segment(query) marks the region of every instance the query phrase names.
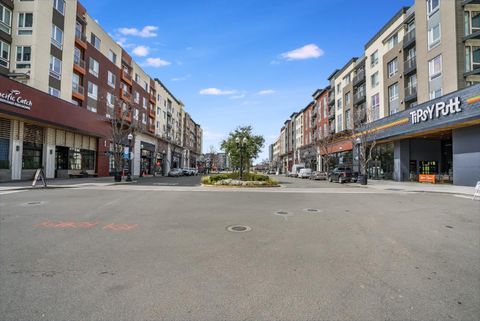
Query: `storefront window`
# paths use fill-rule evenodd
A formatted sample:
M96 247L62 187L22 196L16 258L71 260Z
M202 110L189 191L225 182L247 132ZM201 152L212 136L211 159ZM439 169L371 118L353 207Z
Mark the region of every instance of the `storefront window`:
M369 178L374 179L393 179L394 163L394 148L393 143L386 143L382 144L376 145L372 151L372 159L369 163L368 168L368 174Z
M68 170L68 160L69 148L67 147L56 146L56 169L59 170Z
M95 170L95 153L94 151L79 149L69 149L69 169L74 170Z
M42 164L42 154L43 144L39 144L35 143L27 142L24 141L23 145L22 164L22 168L25 169L36 169L41 168Z
M0 138L0 169L8 169L9 167L9 139Z

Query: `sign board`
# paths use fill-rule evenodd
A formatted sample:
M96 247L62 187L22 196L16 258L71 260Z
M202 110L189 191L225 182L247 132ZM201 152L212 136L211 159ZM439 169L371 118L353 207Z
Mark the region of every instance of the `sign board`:
M34 187L36 185L37 181L41 180L43 184L43 187L47 187L46 178L45 179L45 174L42 168L38 168L40 169L37 169L32 183L32 187Z
M444 117L458 113L462 111L460 97L453 97L447 102L441 101L436 103L410 112L411 120L411 124L416 124L422 122L428 121L437 118Z
M20 90L12 89L12 90L5 92L0 92L0 102L17 107L25 109L30 110L32 106L32 101L23 97L22 98L21 92Z
M422 183L431 183L435 184L436 180L436 175L424 174L420 174L419 177L419 182Z
M129 147L125 147L124 150L124 159L127 159L128 161L129 157Z

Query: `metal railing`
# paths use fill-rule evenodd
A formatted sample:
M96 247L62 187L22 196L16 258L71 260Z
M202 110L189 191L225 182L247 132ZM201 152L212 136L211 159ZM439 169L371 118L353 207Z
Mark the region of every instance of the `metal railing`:
M415 86L410 85L405 88L405 97L415 96L417 93L417 87Z
M412 57L408 59L404 62L404 73L407 73L415 69L416 69L417 64L416 63L416 57Z
M74 64L82 68L83 69L85 69L86 64L84 60L76 56L74 56Z
M73 83L72 86L72 91L79 94L84 95L84 87L76 83Z

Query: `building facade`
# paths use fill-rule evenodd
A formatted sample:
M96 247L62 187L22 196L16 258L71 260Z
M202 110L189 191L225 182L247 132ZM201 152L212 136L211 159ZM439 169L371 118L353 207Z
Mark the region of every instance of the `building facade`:
M75 176L77 171L102 176L112 174L115 170L110 151L112 147L111 136L102 128L116 118L122 117L131 128L134 135L131 154L133 161L132 174L136 176L168 173L171 167L186 167L195 163L193 155L201 155L202 137L201 128L185 115L183 103L174 97L160 80L151 78L131 57L87 12L78 0L26 1L0 0L0 82L4 93L14 90L13 95L30 92L35 89L56 98L51 103L55 105L70 104L81 110L94 114L95 118L103 119L103 123L95 133L96 144L88 144L88 149L95 145L95 169L90 165L84 167L83 162L74 159L92 159L87 154L64 159L71 151L59 148L53 154L55 172L47 168L47 177ZM9 130L31 130L11 119L10 107L0 104L0 117L6 129L1 139L8 139L12 146L15 137L12 133L4 134ZM47 145L52 133L46 126L36 131L42 134L43 145ZM11 177L3 176L2 180L17 179L26 179L28 175L26 170L25 175L12 172ZM39 163L35 161L35 166L50 167L51 161L44 159ZM9 169L16 166L10 152L7 156ZM69 143L75 150L77 145ZM65 174L63 167L68 168Z
M399 181L421 181L426 180L464 185L471 185L480 180L480 117L478 111L480 72L480 2L473 0L416 0L414 6L401 8L366 44L360 58L352 58L340 69L335 70L328 78L329 85L328 89L317 90L313 96L313 102L317 107L317 128L314 133L318 163L313 169L326 170L321 157L326 152L319 148L321 139L330 136L328 152L332 166L347 166L358 172L358 162L355 155L356 145L352 131L361 132L362 128L371 128L376 134L372 136L376 142L366 175L373 179L391 179ZM292 117L283 126L280 137L285 136L285 146L298 155L299 144L289 145L288 132ZM286 172L292 167L284 166Z

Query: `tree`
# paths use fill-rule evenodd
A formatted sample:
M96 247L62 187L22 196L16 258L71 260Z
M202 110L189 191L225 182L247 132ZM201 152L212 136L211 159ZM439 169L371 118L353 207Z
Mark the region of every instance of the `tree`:
M265 139L262 136L253 134L253 128L250 126L241 126L229 133L229 137L221 142L221 148L230 158L232 168L240 168L241 151L241 147L237 145L236 140L237 136L241 141L246 137L246 143L244 147L243 160L244 160L243 165L244 168L250 169L250 164L251 160L256 159L264 146Z
M328 133L324 133L319 138L316 143L319 149L319 153L321 157L322 161L322 164L324 164L325 171L328 173L330 172L330 165L331 155L333 151L333 144L335 140L335 136L332 134Z
M352 144L356 150L356 155L358 160L360 177L359 177L361 184L367 184L368 168L369 163L372 159L372 152L376 144L376 130L374 125L372 112L366 110L366 107L354 109L353 116Z

